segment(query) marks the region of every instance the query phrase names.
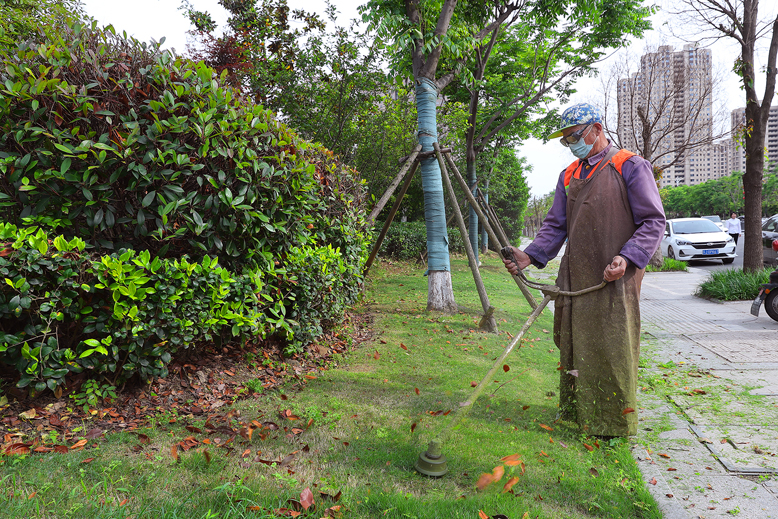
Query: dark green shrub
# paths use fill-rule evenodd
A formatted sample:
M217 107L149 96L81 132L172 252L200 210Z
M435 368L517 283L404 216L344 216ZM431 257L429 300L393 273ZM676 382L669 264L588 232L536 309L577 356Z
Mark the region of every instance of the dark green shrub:
M8 339L0 361L17 366L23 381L53 380L58 385L70 355L92 350L72 367L102 373L138 373L145 378L162 373L169 353L202 340L227 340L238 334L275 335L286 341L287 352L297 351L357 298L370 238L364 217L365 187L355 171L342 167L327 149L304 140L276 120L272 113L239 96L203 65L181 60L150 45L91 26L74 25L45 38L43 45L24 44L3 54L0 87L0 221L16 225L21 234L4 277L15 283L24 278L36 293L28 308L20 287L7 285L0 317L0 333ZM45 235L63 234L59 244L72 244L77 250L55 255L30 244L39 231ZM44 335L41 348L57 371L43 375L41 361L23 347ZM53 315L63 318L54 339L48 331ZM27 322L21 329L13 319L27 313Z
M699 286L697 296L716 299L723 301L753 300L758 294L760 284L769 283L769 275L772 269L765 268L755 272L746 272L741 269L730 269L712 272L710 276Z
M405 260L421 260L422 255L426 250L426 229L425 222L401 222L393 221L389 228L379 251L382 256ZM465 251L459 228L448 228L449 252L463 254ZM379 233L383 226L383 222L377 222L375 234Z

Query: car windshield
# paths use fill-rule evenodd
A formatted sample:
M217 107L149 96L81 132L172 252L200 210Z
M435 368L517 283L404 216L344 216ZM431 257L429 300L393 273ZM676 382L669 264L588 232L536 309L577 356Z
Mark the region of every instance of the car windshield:
M721 222L721 218L720 217L716 215L711 215L713 216L703 216L702 218L709 220L713 222Z
M675 234L693 234L702 233L721 232L721 229L709 220L703 219L698 220L694 220L674 222L673 227Z

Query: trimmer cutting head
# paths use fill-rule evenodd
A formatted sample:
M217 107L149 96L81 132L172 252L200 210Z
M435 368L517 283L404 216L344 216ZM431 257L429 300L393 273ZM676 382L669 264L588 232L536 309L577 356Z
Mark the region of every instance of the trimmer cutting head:
M418 459L415 465L415 469L420 473L432 477L440 477L446 474L448 470L446 458L441 452L442 442L436 438L430 441L427 451L420 454Z

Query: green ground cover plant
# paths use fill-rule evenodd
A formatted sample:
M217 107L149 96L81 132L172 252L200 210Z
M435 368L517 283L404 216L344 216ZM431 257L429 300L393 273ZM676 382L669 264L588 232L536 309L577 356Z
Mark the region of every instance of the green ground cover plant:
M713 272L699 287L697 295L702 297L726 301L752 300L757 296L759 291L759 284L769 283L769 275L772 269L765 268L755 272L747 272L740 269L730 269Z
M207 416L168 412L144 428L101 437L86 420L73 437L35 439L15 437L14 454L2 455L0 506L8 518L64 517L255 518L293 517L406 518L476 518L482 511L487 517L534 518L658 518L662 516L645 487L626 440L599 441L581 434L575 424L555 420L558 400L558 354L551 337L552 315L546 311L534 324L462 424L444 439L443 452L448 457L449 473L438 480L419 475L411 468L431 438L440 436L463 402L529 315L530 309L494 252L483 255L482 274L501 329L499 335L479 332L480 305L467 264L462 258L452 261L453 281L461 311L451 316L426 313L426 280L420 267L401 262L378 261L372 270L365 296L355 315L373 315L372 339L336 359L337 366L303 378L300 391L289 386L230 404ZM343 340L355 334L347 320L337 332ZM502 473L500 480L478 488L477 484ZM44 452L56 444L67 453ZM254 364L246 369L264 369Z
M670 258L664 257L663 262L661 267L657 268L649 264L646 268L646 272L659 272L680 271L687 272L688 270L686 262L677 260Z

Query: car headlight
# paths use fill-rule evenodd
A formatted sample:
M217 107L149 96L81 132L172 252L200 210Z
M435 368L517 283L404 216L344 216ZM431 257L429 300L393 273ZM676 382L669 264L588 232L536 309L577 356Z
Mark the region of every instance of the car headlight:
M734 242L734 240L731 236L729 237L728 237L726 241L728 242L726 243Z
M692 245L692 243L688 241L680 239L676 239L676 244L680 246L687 245Z

